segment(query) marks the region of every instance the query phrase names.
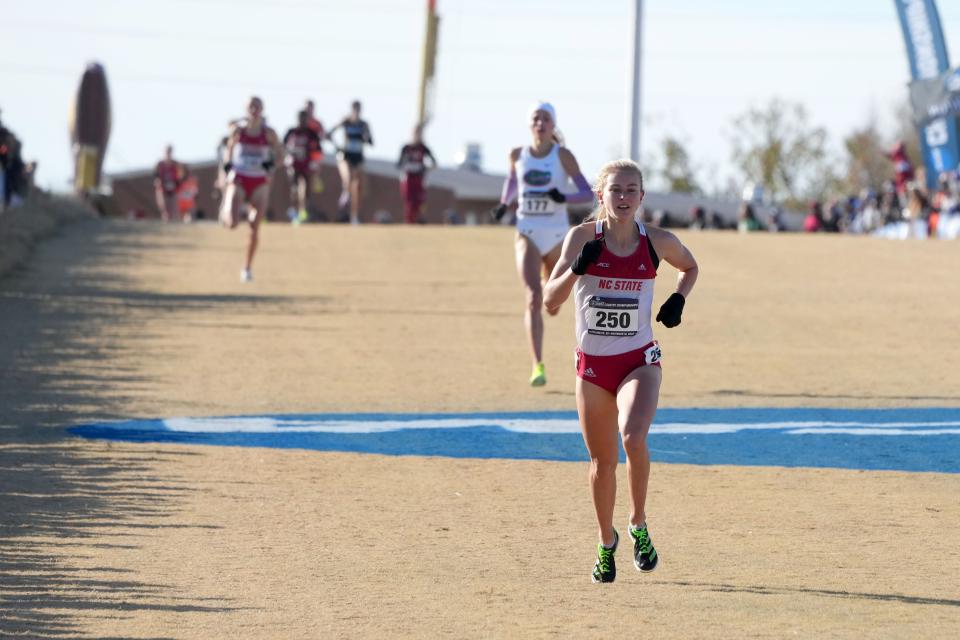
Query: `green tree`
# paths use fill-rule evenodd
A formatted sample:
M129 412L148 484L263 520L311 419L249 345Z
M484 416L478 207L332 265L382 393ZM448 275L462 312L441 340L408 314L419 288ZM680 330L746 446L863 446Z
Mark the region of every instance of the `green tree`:
M687 149L678 139L667 136L662 142L663 167L660 171L660 176L664 182L667 189L672 192L702 194L703 190L699 183Z
M811 125L805 106L797 103L790 103L775 98L762 108L752 108L733 119L732 160L744 179L762 184L771 198L788 206L801 207L809 199L822 197L823 187L835 181L827 149L827 132L823 127Z

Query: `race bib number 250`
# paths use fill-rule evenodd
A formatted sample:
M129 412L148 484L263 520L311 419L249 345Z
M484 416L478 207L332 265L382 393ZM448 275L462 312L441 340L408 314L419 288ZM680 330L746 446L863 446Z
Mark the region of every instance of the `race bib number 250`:
M637 334L639 323L639 304L637 299L629 298L611 298L595 296L589 300L589 309L587 315L587 323L588 333L593 335L616 336L632 336Z

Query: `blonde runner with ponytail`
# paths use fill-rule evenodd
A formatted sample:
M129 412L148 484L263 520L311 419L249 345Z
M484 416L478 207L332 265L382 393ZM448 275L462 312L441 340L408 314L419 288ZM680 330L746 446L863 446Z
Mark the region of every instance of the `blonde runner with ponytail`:
M606 216L603 205L599 196L603 191L610 177L622 171L630 172L631 171L635 172L639 179L640 190L643 191L643 175L640 166L635 162L629 159L618 159L604 164L601 168L594 183L593 189L594 193L598 195L598 206L584 221L604 220Z

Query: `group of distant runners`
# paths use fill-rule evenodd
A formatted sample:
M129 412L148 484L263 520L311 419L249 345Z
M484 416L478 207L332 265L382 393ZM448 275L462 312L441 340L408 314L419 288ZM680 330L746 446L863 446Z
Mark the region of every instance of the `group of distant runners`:
M613 522L620 441L626 453L630 511L627 530L633 545L634 565L642 572L654 571L660 561L647 527L645 508L650 469L647 435L657 408L661 381L662 350L653 335L653 286L661 260L680 272L675 288L654 318L668 328L679 326L686 299L697 281L698 265L691 253L671 232L641 223L637 215L645 194L641 167L627 159L605 164L591 187L557 128L557 111L544 101L532 106L527 116L532 140L510 151L500 202L490 213L498 223L516 201L515 257L517 271L526 293L524 319L533 365L529 384L537 388L547 383L543 359L544 311L554 316L572 294L576 321L576 402L584 439L591 461L589 479L598 527L597 557L591 575L593 582L608 583L616 579L615 553L620 539ZM316 118L310 101L298 115L298 124L281 139L264 121L262 100L254 96L247 104L247 117L232 123L223 149L221 224L232 229L239 224L244 206L250 233L241 280L250 281L259 225L265 214L272 172L282 161L291 181L291 220L305 219L306 195L323 159L322 142L343 129L343 144L336 149L343 188L339 206L349 209L351 223L358 224L365 147L374 141L368 124L361 117L361 103L354 102L349 115L327 132ZM405 219L412 222L424 197L423 174L437 163L422 142L418 126L410 144L404 146L397 164L406 174L402 187L406 203ZM566 204L594 202L598 205L586 222L570 228ZM158 193L166 193L176 172L158 167Z
M297 125L288 129L282 140L266 122L262 100L254 95L247 103L245 116L229 122L229 131L218 148L219 164L216 190L221 196L219 219L228 228L234 228L244 219L251 228L241 280L252 281L252 263L258 242L258 228L266 214L273 174L281 166L285 168L290 186L288 217L296 225L309 219L308 202L310 193L322 191L321 167L324 157L323 143L328 142L335 147L342 188L337 208L354 225L359 225L363 194L365 147L374 143L371 128L361 116L362 104L358 101L353 101L349 114L327 131L314 114L314 101L308 100L297 116ZM414 130L411 142L403 146L396 165L404 173L400 183L406 223L420 222L426 199L425 176L437 163L431 151L422 141L422 127L418 125ZM173 158L172 147L167 145L163 158L155 167L154 180L157 207L164 222L180 217L189 222L189 212L181 210L179 203L185 182L191 179L187 167ZM334 135L342 131L340 144L334 143Z

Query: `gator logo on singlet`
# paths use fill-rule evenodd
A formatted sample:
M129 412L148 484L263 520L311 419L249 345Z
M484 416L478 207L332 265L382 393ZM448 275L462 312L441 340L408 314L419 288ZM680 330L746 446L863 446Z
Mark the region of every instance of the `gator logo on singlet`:
M546 185L550 182L552 177L550 172L546 171L542 171L534 169L530 169L524 174L523 179L526 184L537 187Z

